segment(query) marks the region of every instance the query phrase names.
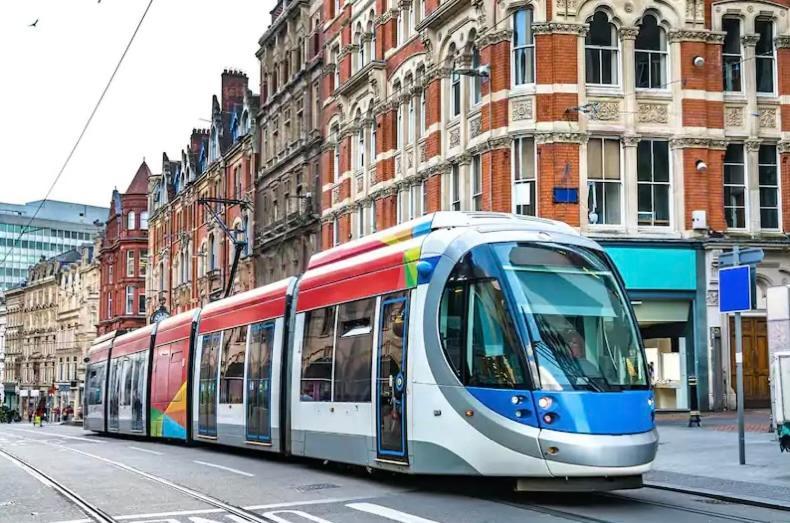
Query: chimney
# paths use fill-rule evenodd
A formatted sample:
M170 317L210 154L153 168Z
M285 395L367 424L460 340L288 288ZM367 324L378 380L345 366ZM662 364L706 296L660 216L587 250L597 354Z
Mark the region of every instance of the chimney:
M209 134L209 130L205 129L193 129L191 134L190 141L190 151L195 154L199 153L204 140L208 138Z
M233 111L235 105L239 105L243 103L244 95L248 88L248 76L241 71L225 69L222 74L222 91L221 108L223 112L227 113Z

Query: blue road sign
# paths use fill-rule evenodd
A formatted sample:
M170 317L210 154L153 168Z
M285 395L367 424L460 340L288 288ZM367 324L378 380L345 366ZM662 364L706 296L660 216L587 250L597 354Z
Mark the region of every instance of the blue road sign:
M747 265L719 269L719 308L721 313L739 312L750 311L752 308L752 288L751 267Z
M764 258L764 253L762 249L758 248L746 248L737 250L735 250L722 253L719 257L719 267L729 267L743 265L758 265Z

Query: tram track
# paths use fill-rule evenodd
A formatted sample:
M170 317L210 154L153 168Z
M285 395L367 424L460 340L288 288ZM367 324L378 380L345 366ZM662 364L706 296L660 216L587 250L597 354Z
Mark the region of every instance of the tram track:
M57 493L77 507L88 517L97 523L117 523L117 520L92 503L91 503L75 492L28 462L9 452L4 449L0 448L0 455L45 485L51 488Z

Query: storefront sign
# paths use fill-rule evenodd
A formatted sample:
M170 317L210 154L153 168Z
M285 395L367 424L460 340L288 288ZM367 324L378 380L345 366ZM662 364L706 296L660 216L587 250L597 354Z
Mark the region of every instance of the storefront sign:
M697 287L696 268L696 251L692 249L641 247L610 246L605 248L606 252L610 255L624 279L628 290L683 291L696 291Z

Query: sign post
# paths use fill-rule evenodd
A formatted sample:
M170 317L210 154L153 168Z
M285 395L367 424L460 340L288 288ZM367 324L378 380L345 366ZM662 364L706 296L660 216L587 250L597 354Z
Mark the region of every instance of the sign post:
M763 259L764 254L762 249L747 249L741 250L738 246L734 246L731 252L722 254L719 258L719 307L721 313L734 313L735 335L736 393L738 426L739 462L742 466L746 463L745 458L744 401L743 380L743 357L741 312L752 310L755 289L753 273L757 264Z

